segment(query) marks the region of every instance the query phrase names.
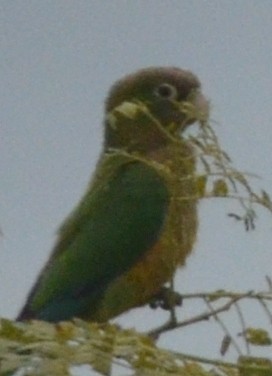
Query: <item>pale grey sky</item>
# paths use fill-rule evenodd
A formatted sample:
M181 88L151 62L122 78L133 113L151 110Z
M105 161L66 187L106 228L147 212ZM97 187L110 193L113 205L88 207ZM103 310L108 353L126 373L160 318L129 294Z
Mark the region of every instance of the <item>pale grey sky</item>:
M268 0L257 1L249 0L150 0L146 1L52 0L39 1L1 0L0 5L0 128L0 165L1 177L0 200L0 225L3 235L0 239L0 291L1 305L0 316L12 318L16 315L40 269L47 258L54 241L56 229L80 198L92 173L101 148L102 134L103 102L109 86L118 78L139 68L155 65L173 65L192 70L202 80L203 90L212 102L212 118L220 124L216 128L222 144L231 156L237 168L256 173L263 177L262 181L256 180L256 186L272 192L271 156L272 122L271 90L272 84L272 2ZM181 292L193 292L219 288L245 290L265 288L264 276L271 273L272 252L271 247L272 217L260 210L256 232L245 233L241 225L227 218L226 213L236 208L236 204L205 201L200 207L200 231L195 251L186 268L178 273L178 285ZM205 355L217 355L220 338L213 336L208 347L204 344L212 326L208 323L197 326L197 338L192 338L188 329L172 336L165 336L161 343L181 351L198 353ZM150 327L161 320L162 314L158 311L134 310L121 320L125 326ZM189 307L179 312L183 319L191 314ZM252 321L257 318L254 311Z

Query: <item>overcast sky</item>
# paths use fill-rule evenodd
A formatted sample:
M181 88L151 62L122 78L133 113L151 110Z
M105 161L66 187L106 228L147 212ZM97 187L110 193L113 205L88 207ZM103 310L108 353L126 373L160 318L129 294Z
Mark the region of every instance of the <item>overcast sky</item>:
M271 154L272 122L271 90L272 86L272 2L268 0L257 1L139 0L132 1L48 0L1 0L0 5L0 167L1 175L0 198L0 226L2 231L0 257L0 283L1 317L14 318L23 303L27 293L48 256L55 239L56 229L81 197L93 171L101 149L102 137L103 102L110 85L123 75L147 66L173 65L191 70L199 76L205 93L212 103L212 118L218 123L216 127L221 143L231 156L236 167L260 175L262 180L253 181L253 186L262 187L272 194ZM200 204L200 230L194 254L188 261L187 268L178 273L178 288L183 293L220 289L259 290L266 288L264 276L271 275L272 250L271 245L272 216L260 209L256 230L247 234L240 225L227 217L226 213L238 207L232 202L207 201ZM188 329L176 334L174 343L171 336L165 336L161 343L179 350L204 355L218 355L219 341L211 339L209 350L201 339L210 335L209 323L197 326L197 338L192 338ZM149 328L164 317L159 311L133 310L120 321L128 327ZM180 313L181 319L189 316L191 311L185 307Z

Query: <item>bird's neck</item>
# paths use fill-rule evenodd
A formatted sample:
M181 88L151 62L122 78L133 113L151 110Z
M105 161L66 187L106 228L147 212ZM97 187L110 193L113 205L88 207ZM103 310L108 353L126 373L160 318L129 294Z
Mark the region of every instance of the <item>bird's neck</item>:
M138 116L134 118L120 117L115 121L110 121L113 119L106 118L105 123L104 149L121 149L130 152L135 152L141 154L149 153L150 151L160 149L167 146L171 140L172 136L170 137L168 133L163 129L162 125L153 122L145 116Z

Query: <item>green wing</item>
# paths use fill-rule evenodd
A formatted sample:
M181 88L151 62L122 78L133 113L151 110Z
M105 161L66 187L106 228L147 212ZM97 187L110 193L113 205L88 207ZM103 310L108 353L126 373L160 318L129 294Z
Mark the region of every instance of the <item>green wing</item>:
M64 224L60 231L58 242L48 262L33 288L23 309L18 318L20 320L35 318L50 321L58 321L83 316L101 300L108 285L117 277L126 271L146 252L154 245L159 237L166 217L169 200L169 194L164 182L155 169L142 162L137 161L122 163L116 163L113 167L110 160L103 164L103 159L93 184L76 209Z

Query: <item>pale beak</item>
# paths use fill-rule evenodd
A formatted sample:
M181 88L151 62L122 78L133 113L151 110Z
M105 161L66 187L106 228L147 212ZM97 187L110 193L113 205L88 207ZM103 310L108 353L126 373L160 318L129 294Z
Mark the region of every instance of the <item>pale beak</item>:
M192 101L192 103L195 107L196 111L196 121L203 122L207 121L209 117L209 111L210 107L209 102L201 92L200 91L196 93Z

